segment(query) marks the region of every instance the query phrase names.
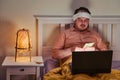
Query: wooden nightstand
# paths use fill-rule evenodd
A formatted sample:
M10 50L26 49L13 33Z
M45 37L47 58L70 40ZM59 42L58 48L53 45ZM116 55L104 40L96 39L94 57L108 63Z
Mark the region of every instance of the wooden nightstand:
M40 74L41 72L40 71L42 67L43 69L44 63L43 65L43 60L41 56L33 56L31 60L31 62L15 62L15 57L13 57L9 56L10 57L6 56L8 57L5 57L4 62L3 60L2 66L5 66L7 68L6 71L6 80L10 80L10 75L32 75L30 74L34 75L32 74L36 75L36 80L41 80Z

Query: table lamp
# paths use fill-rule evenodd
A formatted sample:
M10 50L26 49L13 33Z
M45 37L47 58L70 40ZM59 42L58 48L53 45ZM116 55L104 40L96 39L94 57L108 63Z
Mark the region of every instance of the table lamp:
M21 61L19 62L23 62L30 61L31 63L31 50L32 46L30 37L29 32L29 30L27 29L21 29L17 31L16 41L15 54L15 63L17 60L17 62Z

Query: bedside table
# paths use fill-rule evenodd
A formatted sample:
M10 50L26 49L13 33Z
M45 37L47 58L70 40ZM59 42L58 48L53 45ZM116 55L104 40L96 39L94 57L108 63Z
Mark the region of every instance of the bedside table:
M32 74L36 75L36 80L41 80L41 76L40 78L41 73L40 75L41 72L40 72L43 67L44 67L43 60L41 56L32 56L31 61L32 62L15 62L15 57L11 56L7 56L7 58L6 56L2 64L3 67L4 65L6 68L6 80L10 80L10 75L28 75Z

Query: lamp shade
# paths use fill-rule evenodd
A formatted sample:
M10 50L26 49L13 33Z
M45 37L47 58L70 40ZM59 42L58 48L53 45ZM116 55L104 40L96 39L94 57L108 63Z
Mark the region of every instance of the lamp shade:
M29 34L29 30L25 29L20 29L19 31L18 29L17 36L16 42L17 40L16 45L16 47L19 51L19 49L25 52L25 51L29 51L27 50L31 49L32 46L31 41Z

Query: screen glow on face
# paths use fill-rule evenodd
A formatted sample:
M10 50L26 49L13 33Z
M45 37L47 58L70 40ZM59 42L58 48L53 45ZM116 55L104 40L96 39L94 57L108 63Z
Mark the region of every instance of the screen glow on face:
M84 17L79 17L81 18L77 18L75 22L76 28L80 30L81 31L86 30L88 27L89 23L89 19Z

